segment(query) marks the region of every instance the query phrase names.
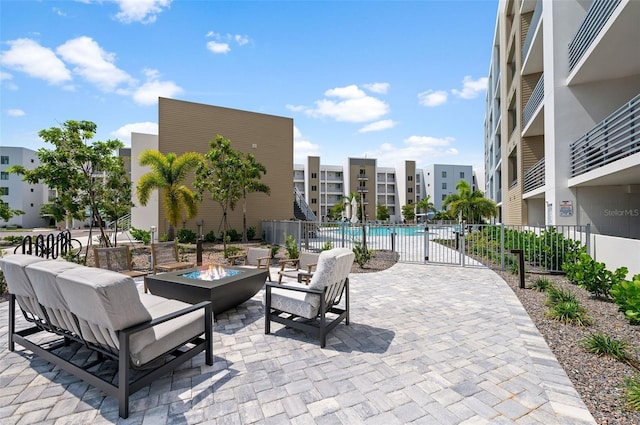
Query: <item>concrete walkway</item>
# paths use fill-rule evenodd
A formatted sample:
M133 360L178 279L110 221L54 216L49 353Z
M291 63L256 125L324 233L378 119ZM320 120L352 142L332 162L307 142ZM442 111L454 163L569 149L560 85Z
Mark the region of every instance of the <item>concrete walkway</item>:
M217 317L214 339L214 366L205 366L202 354L182 368L132 395L128 420L119 419L116 400L60 370L18 346L16 353L7 352L7 302L0 304L0 424L100 424L104 423L167 424L407 424L595 424L568 378L508 285L489 269L399 264L383 272L351 275L351 326L340 325L330 336L325 350L304 333L272 324L272 335L265 335L261 293L238 308Z

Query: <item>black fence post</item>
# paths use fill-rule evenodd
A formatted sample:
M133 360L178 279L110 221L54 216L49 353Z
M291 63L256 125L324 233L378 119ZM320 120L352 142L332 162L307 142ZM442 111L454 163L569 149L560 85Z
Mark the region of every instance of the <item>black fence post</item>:
M518 259L518 266L519 276L520 288L524 289L525 287L525 281L524 258L524 250L520 249L512 249L510 252L517 255Z

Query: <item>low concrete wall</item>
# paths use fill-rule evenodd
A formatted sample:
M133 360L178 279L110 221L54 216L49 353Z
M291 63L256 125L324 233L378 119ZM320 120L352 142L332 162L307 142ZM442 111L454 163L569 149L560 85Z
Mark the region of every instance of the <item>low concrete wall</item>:
M591 255L595 260L606 264L607 269L613 271L618 268L623 266L628 268L629 272L626 279L629 279L636 274L640 274L640 240L593 234L591 236Z

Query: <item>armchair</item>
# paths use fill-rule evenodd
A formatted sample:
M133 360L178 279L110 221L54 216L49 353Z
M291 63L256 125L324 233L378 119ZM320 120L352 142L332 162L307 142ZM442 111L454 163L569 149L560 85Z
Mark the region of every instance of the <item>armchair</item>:
M319 253L307 252L301 252L298 258L280 261L281 268L278 272L278 284L282 283L282 278L285 277L295 278L299 282L304 281L308 285L313 272L318 263Z
M191 262L184 262L179 260L177 244L174 240L170 242L159 242L151 244L151 251L153 266L153 272L154 276L158 272L168 272L187 268L191 268L195 266L195 264ZM146 284L143 292L147 292Z
M235 265L237 261L241 261L241 266L262 269L266 269L268 280L271 281L271 275L269 270L271 257L271 250L268 248L250 247L245 254L241 254L229 257L230 265Z
M310 280L308 287L283 285L269 282L265 287L265 334L269 334L271 330L271 322L277 322L291 328L313 333L319 337L322 349L326 346L326 335L344 320L346 325L349 325L349 299L348 278L355 256L351 250L344 248L335 248L324 252L319 255L317 268ZM344 294L344 305L340 305Z

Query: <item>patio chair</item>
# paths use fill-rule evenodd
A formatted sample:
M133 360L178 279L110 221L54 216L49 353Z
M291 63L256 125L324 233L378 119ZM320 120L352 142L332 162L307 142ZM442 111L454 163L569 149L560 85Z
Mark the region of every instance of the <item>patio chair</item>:
M240 267L248 267L261 269L265 269L267 272L268 281L272 282L270 271L271 250L269 248L249 247L246 253L232 256L229 256L230 265L236 265L236 262L241 261Z
M349 293L348 278L355 256L353 252L346 248L335 248L324 252L319 255L317 268L312 277L308 287L299 285L293 286L267 282L264 300L265 306L265 334L269 334L271 330L271 321L281 323L287 327L313 333L319 337L322 349L326 346L326 335L344 320L346 325L349 325ZM340 304L344 294L344 305Z
M281 268L278 272L278 284L282 283L282 277L296 278L298 282L304 281L308 286L313 271L317 265L319 253L307 252L301 252L298 258L285 260L280 261Z
M154 275L160 272L169 272L194 267L195 263L180 261L178 253L177 243L174 240L169 242L159 242L151 244L151 251L153 266L153 273ZM145 286L145 292L147 292L147 288Z
M95 267L118 272L134 278L139 277L146 277L148 273L145 271L133 270L129 246L125 245L114 247L93 247ZM146 279L144 282L144 291L147 292Z

